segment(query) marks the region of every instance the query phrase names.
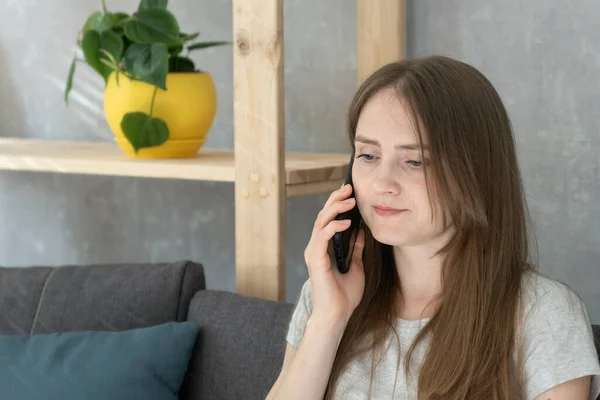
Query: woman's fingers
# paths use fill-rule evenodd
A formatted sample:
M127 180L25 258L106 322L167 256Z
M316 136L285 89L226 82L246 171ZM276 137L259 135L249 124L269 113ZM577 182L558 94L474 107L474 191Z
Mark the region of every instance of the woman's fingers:
M353 190L352 185L347 184L343 186L339 189L336 190L331 193L328 199L325 203L323 207L323 209L327 208L332 204L337 201L346 199L347 197L351 195Z
M339 214L350 210L357 205L355 198L349 198L353 190L349 184L332 193L322 209L319 213L315 221L312 234L309 242L305 250L305 261L309 269L317 267L321 267L327 269L331 268L331 264L330 255L328 250L331 240L336 233L344 231L350 227L351 223L349 219L340 220L336 219Z
M330 268L330 256L328 249L331 240L335 233L346 230L350 225L350 220L336 220L330 222L325 228L314 232L305 251L305 261L309 268L319 265L328 265L324 268Z
M331 239L332 239L336 232L341 232L349 228L351 221L349 220L333 220L323 229L317 234L316 249L319 253L326 254L327 252L327 247Z
M340 214L344 212L352 209L356 204L355 198L349 198L341 201L337 201L329 205L324 207L316 218L314 228L318 230L324 228Z

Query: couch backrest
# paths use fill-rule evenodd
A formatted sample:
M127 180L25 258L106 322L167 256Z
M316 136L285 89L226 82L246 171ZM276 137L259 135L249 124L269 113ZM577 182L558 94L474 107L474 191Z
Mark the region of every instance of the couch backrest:
M190 300L196 291L206 289L203 266L189 261L182 261L174 263L154 264L121 264L51 267L0 268L0 334L27 334L82 330L123 330L155 325L171 321L182 321L186 319Z
M188 373L184 381L180 395L180 400L191 400L204 399L219 400L242 399L246 400L265 399L281 368L285 351L285 337L293 310L293 304L253 298L243 297L234 293L209 290L198 292L191 301L188 319L198 322L200 328L199 335Z

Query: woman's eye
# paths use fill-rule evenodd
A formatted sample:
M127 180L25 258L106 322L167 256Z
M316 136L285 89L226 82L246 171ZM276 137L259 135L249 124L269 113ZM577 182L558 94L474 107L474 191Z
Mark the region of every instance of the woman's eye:
M422 166L422 162L420 161L414 160L410 160L406 162L408 163L415 167L419 167Z
M361 154L356 158L363 158L367 161L373 161L375 158L375 156L370 154Z

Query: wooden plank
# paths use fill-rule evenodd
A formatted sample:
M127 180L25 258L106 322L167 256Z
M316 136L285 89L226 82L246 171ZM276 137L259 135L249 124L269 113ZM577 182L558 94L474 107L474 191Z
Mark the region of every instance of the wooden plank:
M304 184L292 185L288 185L286 188L286 192L287 198L319 194L328 194L341 187L345 179L340 179L338 180L334 180L322 182Z
M194 180L234 182L235 176L234 154L232 150L202 148L195 158L188 159L138 160L126 157L116 144L108 142L81 142L10 138L0 138L0 170L13 170L75 174L105 175ZM349 156L343 153L314 153L288 152L285 158L285 181L287 185L317 184L321 182L344 178Z
M233 156L231 151L212 149L203 149L196 158L186 159L170 159L152 160L132 159L124 155L117 145L109 142L73 142L27 139L20 139L0 138L0 169L13 170L75 174L105 175L139 177L234 182L235 172L233 166Z
M289 152L285 154L286 174L286 185L292 185L310 183L316 183L339 179L344 179L350 156L349 154L337 153L305 153Z
M284 159L285 153L284 130L283 23L283 0L233 0L234 57L234 141L236 181L235 185L236 275L237 292L243 295L281 301L285 300L285 208Z
M369 75L384 64L405 58L406 54L406 0L358 0L358 13L357 17L358 27L357 47L358 53L358 80L361 84Z

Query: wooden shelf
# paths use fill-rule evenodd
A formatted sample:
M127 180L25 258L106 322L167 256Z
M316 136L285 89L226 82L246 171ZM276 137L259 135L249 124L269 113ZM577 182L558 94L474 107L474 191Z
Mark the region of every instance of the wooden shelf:
M150 160L132 159L125 156L115 144L108 142L82 142L11 138L0 138L0 170L10 170L81 174L104 175L228 182L235 182L234 150L226 150L202 148L197 157L189 159L172 159ZM285 178L288 197L328 192L340 186L346 173L349 155L334 153L310 153L288 152L285 157Z
M328 193L340 187L347 172L349 154L308 153L285 153L285 98L283 64L284 52L284 0L233 0L233 93L234 147L230 150L202 148L194 159L141 160L129 158L112 142L66 142L13 138L0 138L0 170L11 170L192 180L234 182L235 212L235 249L236 289L240 295L280 301L286 301L286 197ZM388 62L404 58L406 46L406 0L358 0L357 28L358 84L376 69Z

